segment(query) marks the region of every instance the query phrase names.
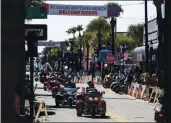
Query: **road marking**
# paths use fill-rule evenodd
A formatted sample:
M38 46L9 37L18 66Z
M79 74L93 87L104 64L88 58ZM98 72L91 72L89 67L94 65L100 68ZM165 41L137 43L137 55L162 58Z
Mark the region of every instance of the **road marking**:
M111 117L111 118L116 120L120 122L131 122L123 118L112 113L108 111L105 113Z

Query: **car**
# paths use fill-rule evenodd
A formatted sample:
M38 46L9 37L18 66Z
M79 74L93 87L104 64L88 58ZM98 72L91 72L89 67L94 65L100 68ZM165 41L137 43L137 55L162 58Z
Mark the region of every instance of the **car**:
M77 116L79 116L79 117L83 115L92 115L92 117L96 117L94 116L99 115L102 117L105 117L106 111L106 102L102 97L102 95L106 92L102 91L104 92L91 92L85 93L87 92L82 92L80 96L77 97L79 97L76 102L76 108Z

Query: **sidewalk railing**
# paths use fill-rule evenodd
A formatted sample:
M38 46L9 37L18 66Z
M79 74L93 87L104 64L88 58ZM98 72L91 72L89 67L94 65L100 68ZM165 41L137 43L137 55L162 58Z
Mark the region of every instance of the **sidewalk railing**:
M130 95L136 98L137 99L141 99L145 101L149 101L147 102L152 103L154 104L159 103L159 96L160 98L163 93L163 90L156 86L154 87L149 86L141 84L136 83L132 83L128 88L128 95Z

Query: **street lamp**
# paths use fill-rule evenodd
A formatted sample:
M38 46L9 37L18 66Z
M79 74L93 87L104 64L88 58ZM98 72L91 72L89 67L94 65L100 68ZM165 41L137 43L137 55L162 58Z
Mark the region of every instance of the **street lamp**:
M90 46L87 41L86 45L87 51L87 60L86 69L88 73L88 71L89 59L89 50Z
M99 55L99 51L101 50L101 42L102 34L98 28L98 32L96 36L97 36L98 40L98 50L97 54Z
M40 63L40 61L39 57L38 56L36 60L37 66L38 72L40 68L39 61Z
M153 64L152 61L153 63L153 42L151 41L149 45L150 49L150 64L151 72L152 74L153 66L152 68Z
M115 17L112 17L110 22L111 26L112 31L111 29L112 33L112 38L111 36L112 44L112 53L114 56L115 50L114 51L114 46L115 40L114 42L115 36L114 32L115 34L114 29L116 25L116 19L113 18Z
M62 75L64 72L64 67L63 69L64 65L64 51L62 49L62 58L61 71Z
M96 66L95 62L96 64L95 59L96 55L95 52L95 48L93 46L94 50L93 57L92 61L93 59L92 66L92 82L95 76L95 72ZM92 46L96 45L95 44L95 39L93 39L92 42Z
M80 42L80 50L79 48L80 54L79 53L80 60L80 68L82 71L82 44ZM81 37L81 33L79 31L79 39Z
M71 54L72 56L71 60L72 64L71 62L72 66L72 68L71 66L73 72L74 66L74 57L75 59L74 54L74 46L75 44L73 40L69 40L70 45L69 43L70 47Z
M96 68L96 63L95 59L97 55L94 53L93 56L93 64L92 77L92 82L94 80Z
M123 67L123 72L124 74L125 65L124 67L125 63L124 65L125 60L124 62L125 54L126 49L127 51L127 46L123 43L118 45L119 46L119 50L121 54L122 58L121 56L121 60L123 64L122 63Z

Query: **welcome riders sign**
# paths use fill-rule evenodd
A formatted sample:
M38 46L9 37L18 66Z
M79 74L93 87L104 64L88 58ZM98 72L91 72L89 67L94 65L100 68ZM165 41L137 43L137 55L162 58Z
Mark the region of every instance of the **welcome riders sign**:
M108 6L110 7L106 6L102 5L103 6L91 5L73 5L57 4L45 4L42 6L46 7L48 15L61 15L78 16L93 16L110 17L118 17L121 11L119 7L117 6Z

